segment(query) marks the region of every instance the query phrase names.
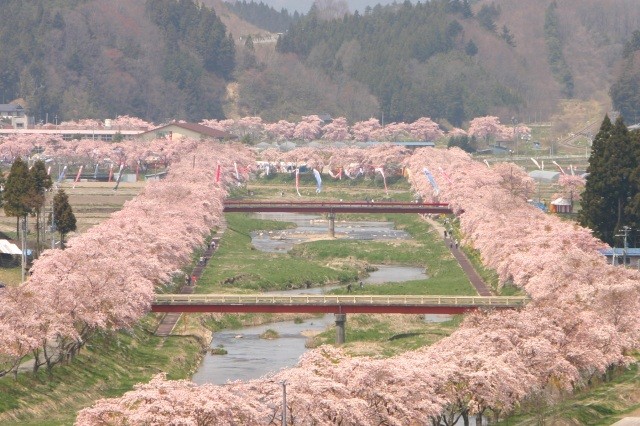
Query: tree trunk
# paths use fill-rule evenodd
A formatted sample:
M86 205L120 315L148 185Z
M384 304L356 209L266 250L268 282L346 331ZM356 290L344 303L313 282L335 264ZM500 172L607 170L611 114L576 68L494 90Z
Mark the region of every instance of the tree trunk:
M481 412L480 412L476 414L475 418L476 426L482 426L483 424L483 416Z

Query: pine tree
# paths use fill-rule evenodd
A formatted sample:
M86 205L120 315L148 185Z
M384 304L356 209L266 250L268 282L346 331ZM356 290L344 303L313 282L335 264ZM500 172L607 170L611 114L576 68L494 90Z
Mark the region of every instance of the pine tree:
M36 257L40 252L40 227L42 209L46 200L46 190L50 189L52 185L52 181L51 178L47 172L45 164L42 160L37 160L29 172L33 181L35 189L33 195L30 201L31 206L36 215Z
M53 218L55 227L60 233L61 242L60 243L61 248L64 249L65 245L64 239L67 233L77 230L76 219L74 215L66 193L63 189L60 189L53 199L53 212L54 216Z
M579 215L579 220L582 225L591 228L596 236L610 244L614 244L617 231L635 220L629 208L631 201L634 197L631 179L632 172L639 166L629 133L622 119L618 118L614 126L607 115L594 141L587 171L589 174L586 180L586 186L582 198L582 208Z
M31 199L34 194L35 186L33 179L30 174L26 163L18 156L12 165L7 179L3 196L4 200L3 208L6 215L16 217L16 235L19 235L19 224L20 218L26 217L32 211L31 204Z

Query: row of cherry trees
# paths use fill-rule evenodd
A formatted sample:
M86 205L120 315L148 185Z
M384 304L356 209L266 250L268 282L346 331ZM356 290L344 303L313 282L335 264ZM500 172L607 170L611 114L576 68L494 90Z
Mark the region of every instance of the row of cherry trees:
M512 126L501 124L499 118L494 116L477 117L470 121L468 130L454 128L445 133L438 124L427 117L420 118L412 123L394 122L383 125L375 118L354 123L350 126L346 118L338 117L327 124L317 115L301 116L299 123L283 120L273 123L264 122L261 117L253 116L236 119L214 120L204 120L201 124L230 133L240 138L249 137L253 141L268 140L295 140L362 141L436 140L446 136L474 136L480 139L493 138L497 140L511 140L516 136L530 134L531 130L524 125ZM109 121L109 127L103 121L90 119L43 125L42 128L52 129L57 127L67 129L103 129L108 128L122 130L151 130L155 125L135 117L119 116Z
M485 263L498 272L502 283L509 281L524 289L533 299L523 310L483 312L468 315L458 331L434 345L388 359L350 358L337 348L323 347L305 353L296 367L279 372L272 377L220 386L197 386L187 381L168 382L161 375L119 398L102 400L79 413L77 424L171 423L177 420L199 424L214 421L219 425L246 424L276 424L282 416L279 382L286 379L288 416L291 424L416 424L453 425L459 417L507 414L530 396L568 391L617 366L624 366L631 362L630 352L639 346L640 320L636 314L640 306L639 272L610 266L596 250L605 245L593 237L589 230L545 214L525 203L533 188L531 180L522 169L510 164L496 164L488 168L457 149L449 150L421 149L405 161L414 187L426 200L448 201L459 214L460 227L466 243L478 249ZM425 168L433 174L439 186L438 198L425 174Z
M202 244L206 235L220 223L225 188L233 179L234 162L244 169L253 168L252 154L241 145L220 145L214 152L203 143L193 140L182 140L173 142L182 152L182 159L171 164L167 180L149 183L139 196L125 204L122 210L114 214L105 222L70 240L66 250L48 250L33 264L32 274L23 286L5 288L0 296L0 376L15 372L25 356L33 355L35 371L45 364L49 368L75 354L95 332L102 330L118 330L132 327L150 308L155 288L170 281L183 265L187 264L195 247ZM218 183L216 175L218 164L226 171Z
M439 125L427 117L423 117L412 123L394 122L383 125L375 118L355 123L350 126L344 117L337 117L326 125L318 115L302 116L302 120L296 123L283 120L273 123L266 123L259 117L244 117L236 120L232 119L222 120L205 120L201 124L220 130L228 132L242 138L248 137L253 141L268 140L302 140L309 141L313 140L342 141L395 141L412 140L431 141L439 139L445 136L454 137L467 135L482 139L492 138L498 140L511 140L516 136L530 134L531 130L524 125L512 126L501 125L498 117L493 116L479 117L472 120L467 131L459 128L455 128L446 133L441 129Z
M364 149L360 148L334 148L330 147L322 148L307 147L295 149L284 153L276 149L267 149L260 153L261 160L276 164L282 163L300 165L304 164L309 168L321 171L327 169L336 175L342 170L349 176L355 176L361 168L366 175L373 174L375 169L379 167L384 168L385 173L398 174L402 168L402 164L409 151L403 147L391 144L384 144Z
M0 158L8 162L13 162L17 157L28 158L35 152L40 152L43 158L52 158L65 164L103 164L122 164L135 170L139 162L154 163L166 165L177 159L183 152L185 142L188 146L192 141L156 139L150 141L139 139L108 143L99 140L83 139L66 141L57 136L45 135L11 135L0 140Z

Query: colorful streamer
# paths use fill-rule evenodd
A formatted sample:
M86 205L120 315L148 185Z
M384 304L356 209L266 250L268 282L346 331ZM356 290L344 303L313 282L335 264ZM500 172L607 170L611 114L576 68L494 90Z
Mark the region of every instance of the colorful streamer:
M78 182L81 175L83 169L83 165L81 165L79 169L75 179L74 182L73 188L75 189L75 187L77 183Z
M387 186L386 179L383 168L381 167L379 167L374 169L375 172L379 172L381 175L382 176L385 190L388 196L388 190ZM362 170L362 169L363 168L359 169Z
M118 176L116 182L116 186L114 187L114 191L118 189L121 179L123 173L124 163L121 163L120 166L118 173Z
M67 166L65 165L62 170L60 174L59 173L58 181L56 182L61 183L64 179L66 174Z
M316 193L320 193L322 190L322 180L320 172L316 169L314 167L313 172L313 173L317 183Z
M433 176L430 172L425 166L422 170L429 181L434 190L434 194L432 195L436 196L439 195L440 190Z

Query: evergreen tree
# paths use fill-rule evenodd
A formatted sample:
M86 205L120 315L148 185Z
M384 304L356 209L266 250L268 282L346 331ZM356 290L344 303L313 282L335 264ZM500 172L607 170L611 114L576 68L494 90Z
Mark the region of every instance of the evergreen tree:
M463 136L450 137L447 145L448 148L454 147L458 147L468 153L472 153L476 152L477 148L477 141L475 136L461 135Z
M60 235L61 242L60 243L61 248L64 249L65 245L65 237L68 233L77 230L76 219L74 215L70 203L69 205L68 197L64 190L60 189L54 197L53 204L54 224Z
M637 238L640 232L640 131L636 131L630 132L629 136L631 141L631 144L635 151L635 158L637 162L637 167L632 172L630 177L632 196L627 208L631 221L628 225L634 230L633 233L636 237L636 242L633 246L638 247Z
M12 165L7 179L3 196L4 200L3 208L6 215L16 217L16 235L19 235L19 219L25 217L32 211L32 203L31 199L34 195L35 185L26 163L18 156Z
M606 116L594 141L587 171L589 174L586 180L586 186L582 198L582 208L579 214L579 222L584 226L591 228L596 236L609 244L614 244L616 234L622 227L636 221L629 207L634 194L631 179L632 172L638 167L638 163L629 133L621 117L612 125L610 119Z
M469 18L473 17L473 12L470 5L469 0L463 0L462 7L462 14L464 18Z
M40 227L42 209L44 206L46 199L46 190L50 189L52 185L52 181L51 178L47 172L45 164L42 160L37 160L29 172L34 185L33 195L30 200L31 207L36 215L36 256L40 253Z

